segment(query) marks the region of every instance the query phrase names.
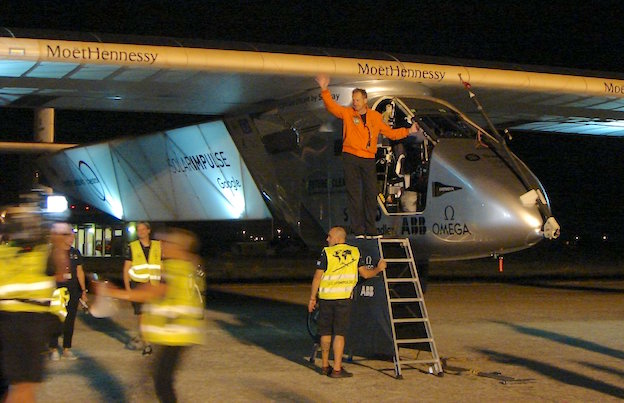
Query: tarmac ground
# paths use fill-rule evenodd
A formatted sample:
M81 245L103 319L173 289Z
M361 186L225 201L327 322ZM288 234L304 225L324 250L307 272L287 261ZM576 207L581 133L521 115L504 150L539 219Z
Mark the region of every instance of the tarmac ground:
M472 402L495 401L547 401L551 402L618 401L624 397L624 280L586 280L580 281L535 281L525 284L462 282L434 282L429 285L426 302L437 348L444 364L444 376L429 375L426 366L403 370L403 380L394 379L393 362L356 356L344 366L355 375L351 379L333 379L321 376L309 360L313 342L306 330L306 305L309 295L309 283L267 283L214 285L208 288L205 321L206 343L188 350L177 372L176 386L180 402L217 401L275 401L282 402L373 401L401 402L410 401L453 401ZM38 390L38 402L78 401L91 402L156 402L149 370L153 357L124 348L137 326L128 303L120 303L120 311L113 318L97 319L80 312L76 325L73 350L80 358L75 361L48 362L47 379Z

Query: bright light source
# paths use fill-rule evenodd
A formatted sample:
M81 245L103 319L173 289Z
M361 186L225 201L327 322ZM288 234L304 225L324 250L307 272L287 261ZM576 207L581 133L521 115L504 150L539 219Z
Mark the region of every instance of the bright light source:
M127 230L130 235L131 233L131 235L135 233L136 229L137 228L133 225L129 225L131 226L128 226Z
M123 207L120 201L112 197L110 198L112 199L108 200L110 205L112 215L120 219L122 218L123 214Z
M94 227L90 227L89 229L88 227L88 233L92 234L95 233L95 229Z
M62 213L68 209L68 200L63 196L58 195L54 196L47 196L47 211L51 213Z
M25 54L25 49L23 48L10 48L9 51L9 55L12 56L24 56Z

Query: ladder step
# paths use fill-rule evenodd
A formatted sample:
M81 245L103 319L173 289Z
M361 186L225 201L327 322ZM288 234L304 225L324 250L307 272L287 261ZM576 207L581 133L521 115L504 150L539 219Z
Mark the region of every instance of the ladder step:
M415 282L417 281L416 278L386 278L387 282L390 283L400 283Z
M393 318L392 321L394 323L410 323L425 322L429 319L425 318Z
M395 243L408 244L408 240L407 242L406 238L380 238L380 242L383 243Z
M422 343L426 343L425 342L429 343L433 342L433 338L419 338L417 339L396 339L396 343L399 344Z
M383 259L387 262L385 263L410 263L414 260L413 259L407 258L385 258Z
M399 360L400 364L407 364L405 365L415 364L438 363L438 360L436 359L431 358L431 359L411 360Z
M388 271L384 271L383 276L385 281L386 297L390 317L395 353L395 373L400 378L402 365L427 364L434 366L436 370L442 368L431 331L428 317L426 311L424 298L420 285L410 242L407 238L383 238L378 240L380 256L388 263L388 269L392 269L389 273L404 277L394 277L388 275ZM409 348L411 344L424 344L428 344L432 357L424 359L400 359L399 349L403 347ZM427 337L421 338L413 338L397 339L397 329L422 327L421 323L424 325ZM408 309L408 314L414 317L405 317L405 313L397 313L414 306L399 305L403 303L418 303L420 310L419 314ZM409 271L403 269L398 264L408 265ZM394 257L384 257L386 251ZM409 286L402 286L399 284L412 284L414 289ZM402 317L394 318L395 313ZM398 251L400 246L403 251ZM399 296L405 295L406 299ZM394 262L397 266L391 266Z
M392 303L401 303L418 302L422 302L425 300L422 298L391 298L388 300Z

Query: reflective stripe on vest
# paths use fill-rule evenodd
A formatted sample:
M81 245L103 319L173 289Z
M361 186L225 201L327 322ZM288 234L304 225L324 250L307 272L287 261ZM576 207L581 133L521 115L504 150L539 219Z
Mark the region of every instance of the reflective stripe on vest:
M144 307L144 311L169 318L176 318L185 315L195 317L202 317L204 312L203 307L193 306L178 306L180 305L170 306L149 305Z
M358 279L358 266L360 254L357 247L344 244L340 244L324 248L327 258L327 268L322 277L319 288L319 298L327 300L346 299L350 298Z
M4 299L11 298L20 298L24 296L26 291L28 293L44 290L45 291L55 288L55 281L51 279L48 280L42 281L34 283L17 283L4 285L0 286L0 298Z
M204 310L201 296L198 291L195 279L195 267L192 262L170 259L164 261L163 270L165 274L167 289L164 298L154 303L144 305L144 311L141 323L141 331L145 340L155 344L168 345L188 345L201 343L202 339L201 325L203 321Z
M67 311L66 306L69 301L70 297L68 289L65 287L54 289L52 297L50 301L50 312L54 314L59 317L61 321L65 321L67 315Z
M39 245L30 250L26 251L21 248L8 245L0 245L0 310L14 312L50 312L52 295L56 285L54 278L45 274L49 249L48 245Z
M136 240L129 244L131 250L132 260L132 265L129 270L129 277L135 282L145 283L149 281L154 285L160 283L161 255L160 241L151 240L148 259L146 261L140 241Z

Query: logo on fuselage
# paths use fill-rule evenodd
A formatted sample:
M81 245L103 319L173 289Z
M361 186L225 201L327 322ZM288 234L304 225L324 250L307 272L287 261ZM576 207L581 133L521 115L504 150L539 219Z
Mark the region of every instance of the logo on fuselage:
M438 197L443 195L444 194L458 190L462 190L462 187L450 185L448 185L438 182L434 182L433 185L433 197Z
M441 222L437 222L433 224L431 230L436 235L446 236L463 235L472 234L466 224L455 219L455 210L453 206L447 205L444 210L444 220Z
M427 230L425 222L425 217L404 217L402 221L401 232L402 235L424 235Z
M101 182L91 167L84 161L80 160L78 164L78 168L80 172L84 179L84 184L91 185L91 190L95 193L97 197L103 201L107 201L106 200L105 194L103 186Z

